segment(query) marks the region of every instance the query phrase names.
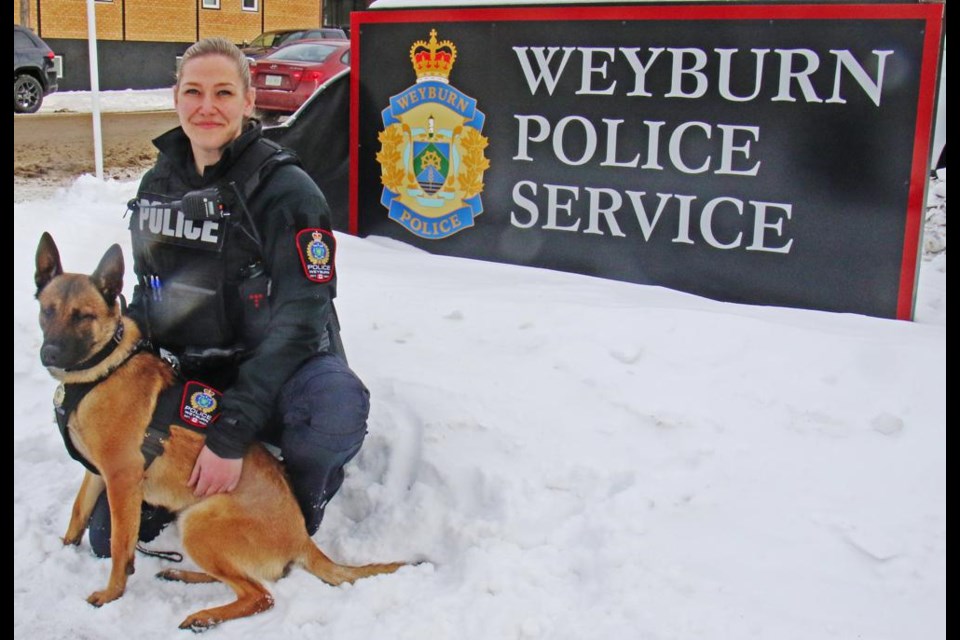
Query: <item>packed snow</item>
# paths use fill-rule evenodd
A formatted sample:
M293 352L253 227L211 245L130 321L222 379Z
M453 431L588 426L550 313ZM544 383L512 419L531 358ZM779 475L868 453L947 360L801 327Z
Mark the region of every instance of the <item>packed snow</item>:
M172 87L147 90L116 90L99 92L98 100L101 112L115 112L169 110L174 108ZM72 112L92 112L94 100L90 91L67 91L56 92L45 97L39 111L42 114Z
M348 586L330 587L300 569L271 587L277 605L267 613L222 625L210 637L249 639L624 639L903 640L946 638L945 402L946 327L945 176L931 182L928 216L943 234L942 246L927 233L914 322L791 309L726 304L673 291L556 272L430 255L389 239L338 236L339 311L350 362L373 392L369 434L315 540L332 558L348 563L401 560L419 564ZM183 637L176 627L188 613L233 600L227 586L167 583L151 577L170 563L141 555L123 598L96 610L84 598L106 584L110 562L93 558L88 543L66 548L60 543L84 469L67 456L52 418L53 381L38 361L40 341L33 281L35 247L44 229L57 239L67 271L91 272L110 243L119 242L131 263L124 208L137 183L81 177L68 187L14 204L14 638L154 639ZM181 549L175 524L149 546L158 549Z

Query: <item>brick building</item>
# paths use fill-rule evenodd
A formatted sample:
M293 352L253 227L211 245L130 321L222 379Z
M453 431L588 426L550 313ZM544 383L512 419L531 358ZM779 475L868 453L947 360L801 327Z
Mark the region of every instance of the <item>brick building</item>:
M317 27L324 25L349 26L349 12L367 7L368 0L95 0L101 89L150 88L169 86L177 58L192 42L207 36L223 36L237 43L248 42L264 31L285 28ZM62 59L63 74L60 90L89 89L87 38L87 0L14 0L14 24L25 24L44 39Z
M289 27L316 27L324 23L324 0L96 0L97 39L151 42L192 42L204 37L215 35L223 36L236 42L249 41L263 31ZM29 10L28 26L45 39L85 39L87 35L86 0L28 0ZM22 0L14 0L14 24L21 24Z

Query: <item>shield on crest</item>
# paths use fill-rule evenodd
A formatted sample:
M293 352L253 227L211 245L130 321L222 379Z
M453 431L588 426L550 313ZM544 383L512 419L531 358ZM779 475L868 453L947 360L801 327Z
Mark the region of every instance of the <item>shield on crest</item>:
M432 141L419 142L414 140L413 147L414 156L413 158L414 172L417 182L426 194L432 195L439 191L446 181L450 168L450 144L446 142Z

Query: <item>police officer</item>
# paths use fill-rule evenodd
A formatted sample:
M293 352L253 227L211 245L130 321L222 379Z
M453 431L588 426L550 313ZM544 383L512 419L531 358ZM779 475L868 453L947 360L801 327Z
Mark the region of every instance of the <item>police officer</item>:
M175 89L175 104L181 125L153 141L160 151L156 165L143 177L130 219L137 287L129 311L155 346L173 353L187 378L200 380L223 391L221 416L208 428L206 441L188 482L199 497L233 490L240 480L245 449L257 438L277 444L311 535L318 530L325 505L343 482L343 466L358 452L366 432L370 394L345 361L334 304L336 244L330 229L330 211L321 192L290 154L262 137L259 124L251 120L255 95L246 58L231 42L211 37L192 45L183 55ZM103 494L89 522L91 545L99 556L109 556L109 509ZM171 518L165 511L145 505L140 540L151 540Z

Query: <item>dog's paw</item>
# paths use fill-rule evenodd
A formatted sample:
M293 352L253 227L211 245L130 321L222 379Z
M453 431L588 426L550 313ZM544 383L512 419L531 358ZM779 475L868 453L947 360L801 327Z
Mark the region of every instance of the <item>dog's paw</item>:
M185 619L179 626L180 629L193 631L195 633L200 633L208 630L219 624L219 620L207 617L200 614L192 614Z
M217 579L202 572L189 571L174 569L166 569L157 573L156 577L161 580L182 582L190 584L205 583L212 583L219 582Z
M61 538L62 544L65 546L78 546L82 540L82 536L72 537L65 536Z
M122 589L118 591L116 590L106 589L92 593L87 599L88 603L96 607L100 607L119 598L123 593Z

